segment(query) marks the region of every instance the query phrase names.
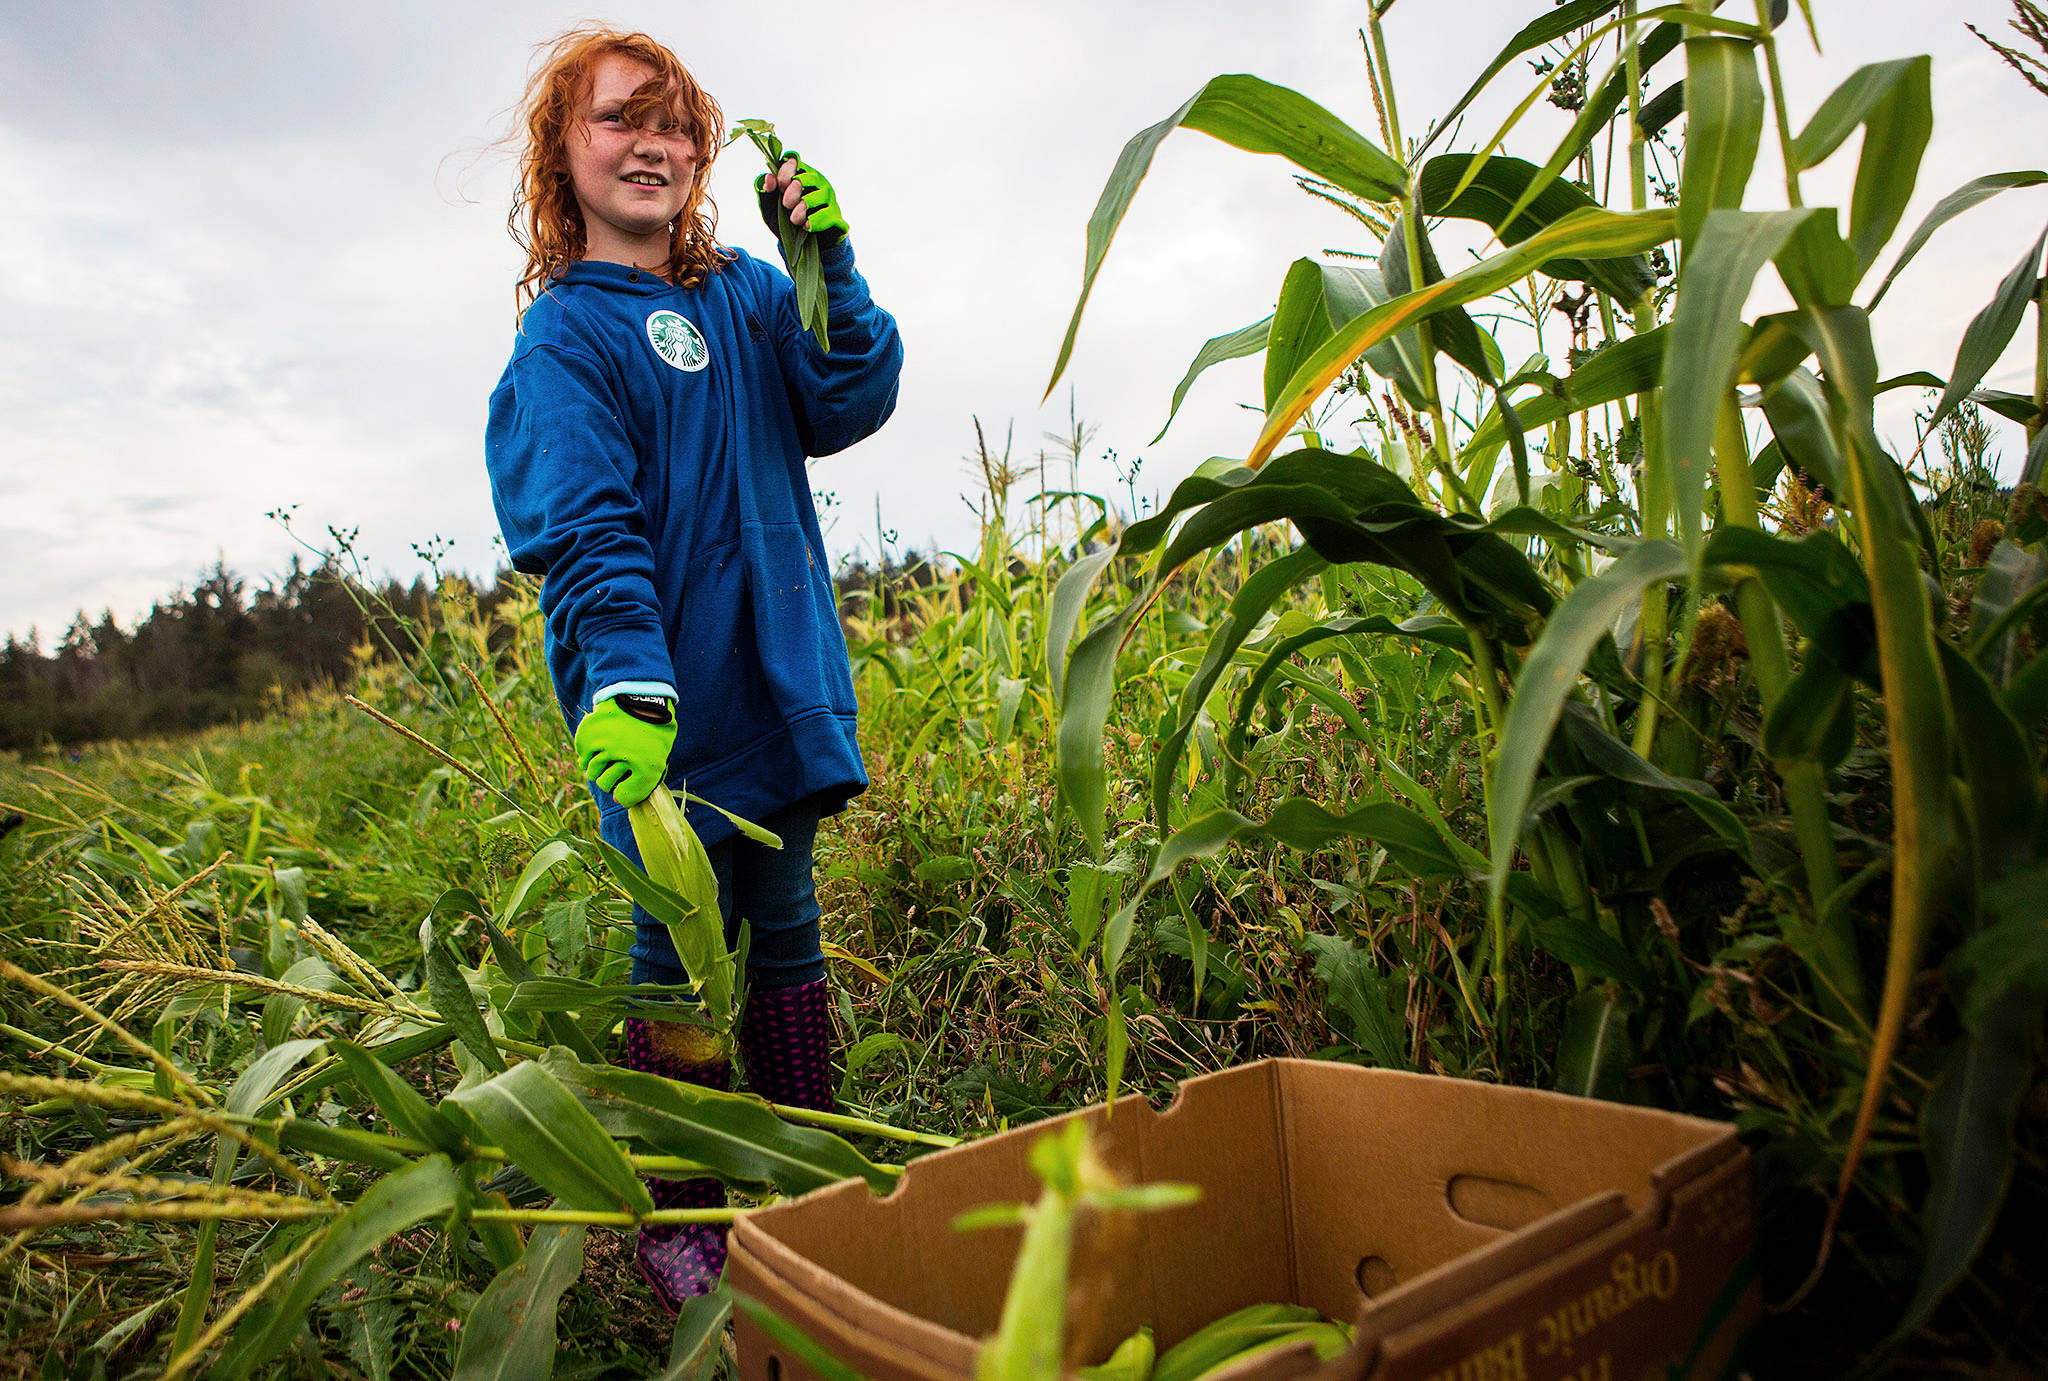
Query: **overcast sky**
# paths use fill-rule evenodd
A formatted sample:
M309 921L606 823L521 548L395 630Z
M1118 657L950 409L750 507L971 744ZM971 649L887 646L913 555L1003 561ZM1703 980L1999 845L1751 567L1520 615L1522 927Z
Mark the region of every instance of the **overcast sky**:
M371 569L411 575L414 546L441 538L454 568L486 573L500 563L480 446L487 398L511 346L517 255L503 231L511 164L496 148L536 44L592 16L649 31L676 49L733 117L767 117L838 186L864 274L901 326L908 354L896 416L876 438L814 467L835 554L873 553L876 505L899 545L965 547L973 417L1028 460L1066 416L1067 396L1038 405L1080 278L1085 222L1121 145L1221 72L1248 71L1308 93L1366 132L1374 129L1358 42L1359 3L931 3L617 4L494 3L8 3L0 25L0 461L0 632L38 628L47 651L79 607L131 621L217 558L258 583L289 561L293 541L265 512L291 506L298 532L322 544L328 524L351 530ZM1257 361L1211 371L1163 443L1151 446L1173 387L1201 341L1264 316L1291 259L1332 247L1371 249L1355 222L1293 189L1285 165L1182 132L1167 141L1098 282L1069 377L1080 416L1099 426L1082 479L1101 491L1116 484L1102 452L1143 458L1139 493L1160 492L1209 454L1243 454L1256 432ZM1788 30L1786 69L1800 119L1856 64L1922 51L1935 54L1936 132L1910 218L1971 176L2043 163L2048 106L1962 28L2004 29L2005 0L1815 0L1825 56ZM1882 304L1877 327L1884 371L1947 370L1964 325L2048 218L2048 194L2011 191L1947 228ZM1418 133L1547 0L1403 0L1388 20L1405 129ZM722 239L772 255L747 188L757 157L745 144L730 148L715 177ZM1530 86L1517 63L1467 120L1458 146L1471 147ZM1856 140L1808 182L1808 203L1845 201ZM1561 128L1547 117L1508 147L1541 160ZM1989 382L2024 389L2029 358L2012 352ZM1754 185L1763 206L1780 186L1768 149Z

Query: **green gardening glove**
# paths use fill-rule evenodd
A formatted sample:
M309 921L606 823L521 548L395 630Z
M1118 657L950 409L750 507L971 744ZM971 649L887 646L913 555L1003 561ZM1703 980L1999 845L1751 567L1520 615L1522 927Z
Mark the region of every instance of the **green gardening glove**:
M663 697L618 695L599 702L577 727L574 743L579 767L585 777L610 794L620 805L630 807L644 801L665 779L676 730L673 702Z
M801 227L820 237L820 247L828 247L846 236L847 226L833 187L826 178L794 151L784 151L781 168L786 170L794 163L794 175L786 180L776 173L765 174L757 181L756 189L763 220L772 234L780 234L779 209L788 209L785 189L792 184L800 189L800 205L805 208L806 219Z

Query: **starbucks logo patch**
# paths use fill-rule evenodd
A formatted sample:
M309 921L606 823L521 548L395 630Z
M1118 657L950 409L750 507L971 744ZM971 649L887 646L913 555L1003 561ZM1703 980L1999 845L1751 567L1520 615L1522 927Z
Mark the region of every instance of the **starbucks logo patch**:
M649 315L646 321L646 332L655 352L669 365L685 372L695 372L704 368L709 358L708 346L699 329L689 320L673 310L659 310Z

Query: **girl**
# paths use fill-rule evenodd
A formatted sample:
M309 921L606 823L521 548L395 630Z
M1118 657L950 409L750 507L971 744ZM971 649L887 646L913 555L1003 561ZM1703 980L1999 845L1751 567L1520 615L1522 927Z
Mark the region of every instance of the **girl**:
M739 837L723 815L692 805L688 816L712 854L730 943L744 917L751 934L739 1051L753 1088L773 1102L830 1107L830 1028L811 861L815 825L868 785L855 740L855 704L833 587L805 471L805 457L835 453L875 432L893 411L902 354L894 322L868 296L831 184L794 153L756 185L772 233L778 203L819 238L829 301L829 354L800 324L789 277L741 250L718 244L706 179L723 139L721 111L670 51L646 36L596 28L567 33L546 50L521 105L524 144L510 228L527 255L513 355L491 399L485 452L498 519L515 569L542 576L547 665L600 812L600 836L638 861L625 811L664 780L773 829L784 841L778 852ZM670 1309L714 1286L726 1252L722 1227L643 1229L637 1258L658 1299ZM729 1067L690 1065L680 1025L635 1019L626 1024L626 1064L637 1069L727 1088ZM685 981L665 929L636 907L633 982ZM654 1183L658 1205L704 1207L724 1202L716 1180Z

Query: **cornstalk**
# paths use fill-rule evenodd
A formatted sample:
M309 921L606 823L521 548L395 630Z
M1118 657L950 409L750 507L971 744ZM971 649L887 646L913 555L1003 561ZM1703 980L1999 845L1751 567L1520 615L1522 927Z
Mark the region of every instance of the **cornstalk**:
M1435 362L1435 351L1429 322L1425 319L1414 326L1420 342L1421 385L1433 425L1428 454L1444 483L1446 507L1482 514L1482 506L1468 494L1456 473L1448 451L1448 433ZM1407 162L1379 4L1367 6L1375 89L1381 97L1380 109L1394 155ZM1474 629L1469 631L1478 688L1473 700L1486 736L1496 736L1504 714L1498 691L1498 673L1486 639ZM1418 170L1410 169L1408 183L1399 196L1412 292L1425 286L1421 241L1421 211ZM1506 991L1506 940L1504 912L1496 908L1492 939L1496 1005L1504 1003ZM1492 751L1482 750L1482 777L1489 790L1492 776ZM1539 867L1548 862L1532 855L1532 864Z
M1792 209L1802 208L1803 204L1793 150L1793 137L1785 104L1774 30L1771 25L1768 0L1756 0L1757 22L1762 35L1761 43L1765 56L1767 75L1780 145L1788 205Z
M1430 460L1444 481L1446 507L1480 512L1456 475L1448 451L1448 432L1439 389L1431 325L1426 318L1415 325L1420 345L1421 373L1420 383L1433 428L1429 449ZM1383 97L1383 112L1393 147L1389 152L1406 163L1405 149L1378 5L1368 6L1373 60L1377 70L1377 85ZM1400 195L1410 292L1426 287L1421 249L1419 170L1409 169L1408 183Z
M1791 810L1816 922L1815 936L1841 1010L1835 1014L1863 1023L1866 995L1854 940L1845 917L1831 928L1825 921L1827 900L1841 880L1827 808L1824 777L1818 765L1810 762L1778 768ZM1784 634L1773 603L1753 578L1737 586L1736 597L1766 715L1789 680ZM1768 0L1755 0L1774 119L1779 139L1788 208L1804 206ZM1740 467L1740 483L1733 483L1726 468L1720 471L1724 518L1752 528L1760 527L1746 446L1739 419L1732 422L1724 413L1735 411L1731 402L1723 414L1722 432L1734 431L1734 446L1719 444L1716 450Z
M2048 275L2038 284L2035 301L2037 325L2037 341L2033 419L2027 424L2026 433L2030 444L2037 439L2043 425L2043 412L2048 409Z
M1843 1015L1861 1024L1866 998L1854 938L1845 915L1833 926L1825 921L1827 900L1840 881L1827 805L1824 776L1817 762L1773 764L1783 784L1815 914L1815 938L1827 983ZM1734 597L1766 719L1791 679L1785 637L1775 604L1759 579L1752 574L1735 584ZM1732 396L1724 400L1718 422L1715 456L1724 523L1759 530L1760 518L1740 410Z
M731 1224L746 1210L727 1207L695 1209L659 1209L639 1215L623 1211L548 1209L475 1209L470 1212L471 1219L535 1225L570 1224L624 1229L642 1226L666 1226L703 1223Z
M1646 693L1638 712L1633 745L1637 753L1647 757L1653 748L1665 677L1665 643L1668 633L1668 600L1662 582L1654 582L1644 593L1638 627L1638 642L1644 653L1641 677ZM1640 491L1641 529L1645 537L1663 536L1671 521L1671 493L1661 451L1661 396L1654 387L1640 394L1637 411L1643 460ZM1637 213L1647 208L1646 139L1640 121L1641 77L1635 0L1624 0L1624 44L1630 135L1629 147L1631 207ZM1633 320L1638 335L1656 328L1655 314L1648 291L1633 306Z

